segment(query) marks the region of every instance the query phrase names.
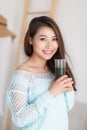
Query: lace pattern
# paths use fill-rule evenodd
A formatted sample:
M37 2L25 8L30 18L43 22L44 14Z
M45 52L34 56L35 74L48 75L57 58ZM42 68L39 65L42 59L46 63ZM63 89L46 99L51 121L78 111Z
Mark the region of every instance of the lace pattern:
M43 99L39 97L37 101L37 97L31 104L29 101L29 86L26 84L28 84L27 80L29 80L29 82L33 82L34 79L43 79L41 78L48 80L46 79L50 79L54 77L52 75L49 71L49 73L41 74L37 74L25 71L20 70L16 70L13 75L13 78L8 89L8 93L7 94L8 98L9 106L11 110L12 116L15 123L16 124L19 126L24 126L28 124L28 125L33 124L31 123L37 120L41 117L45 115L44 114L48 106L49 105L45 103ZM44 92L43 95L45 96Z

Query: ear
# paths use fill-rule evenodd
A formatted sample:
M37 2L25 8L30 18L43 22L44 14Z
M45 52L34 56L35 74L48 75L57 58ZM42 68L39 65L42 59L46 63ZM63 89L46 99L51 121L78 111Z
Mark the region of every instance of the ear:
M31 37L29 37L29 44L32 45L32 41L33 41Z

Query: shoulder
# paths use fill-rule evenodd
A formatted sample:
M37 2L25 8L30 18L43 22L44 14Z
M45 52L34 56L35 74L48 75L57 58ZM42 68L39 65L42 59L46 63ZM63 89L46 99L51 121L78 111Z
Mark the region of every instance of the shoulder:
M25 78L27 74L28 71L27 70L25 66L26 62L27 61L24 62L18 66L16 68L13 72L12 78L13 77L17 78L15 77L19 78L17 77L24 78Z
M26 84L26 87L29 81L28 80L28 74L26 70L25 69L22 64L18 66L13 72L10 83L13 84L17 84L21 86L21 85L25 86Z
M27 60L24 62L16 68L16 72L18 70L22 71L26 71L26 72L30 71L31 67L30 69L30 65L29 60Z
M26 61L24 62L18 66L15 70L18 71L16 70L21 70L28 71L27 62L29 61Z
M15 70L15 71L20 70L25 70L24 64L22 64L18 66Z

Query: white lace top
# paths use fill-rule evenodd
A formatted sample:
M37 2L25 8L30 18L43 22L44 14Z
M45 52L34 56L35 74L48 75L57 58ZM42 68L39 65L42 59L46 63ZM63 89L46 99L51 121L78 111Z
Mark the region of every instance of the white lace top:
M50 72L41 74L39 73L33 73L22 70L18 70L14 71L10 84L7 91L7 100L9 105L10 111L11 109L12 119L13 121L16 125L17 126L22 128L22 130L68 130L68 120L67 113L72 107L74 103L74 91L69 92L65 92L61 94L58 96L54 97L48 90L51 84L54 79L54 75Z

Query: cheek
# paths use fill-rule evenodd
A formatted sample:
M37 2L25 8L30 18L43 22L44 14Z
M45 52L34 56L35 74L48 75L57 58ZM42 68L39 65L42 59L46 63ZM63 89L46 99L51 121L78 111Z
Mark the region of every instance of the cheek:
M40 50L44 48L44 46L40 44L36 44L35 47L35 49L39 49Z
M55 47L57 50L59 46L58 47L58 43L57 44L56 42Z
M36 48L38 48L43 49L45 46L45 44L38 42L36 42L34 46Z
M56 46L53 48L55 48L55 52L53 53L56 53L58 49L59 48L58 43L54 45Z
M34 41L33 44L33 48L35 48L35 49L40 47L40 43L39 45L38 41Z
M33 47L34 51L40 52L40 51L44 49L44 45L43 44L35 43Z

